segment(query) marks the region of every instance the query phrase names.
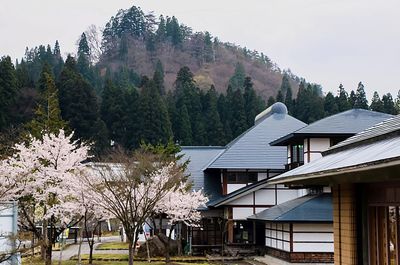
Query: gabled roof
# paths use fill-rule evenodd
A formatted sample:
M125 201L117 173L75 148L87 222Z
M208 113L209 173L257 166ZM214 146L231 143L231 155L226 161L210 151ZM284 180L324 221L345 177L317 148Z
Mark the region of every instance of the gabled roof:
M264 221L279 222L333 222L333 218L332 197L330 193L323 193L318 195L309 195L301 197L295 199L275 206L258 213L247 218L247 219L252 220Z
M193 189L198 190L204 188L204 192L210 199L215 198L219 198L221 193L217 186L212 183L208 183L209 179L205 176L203 171L208 165L211 162L219 155L224 151L224 147L214 146L206 147L208 146L183 146L181 151L178 155L183 155L182 161L190 160L186 170L186 173L190 174L189 180L193 182Z
M351 178L345 180L349 182L363 181L362 176L356 178L350 174L354 174L371 170L378 170L381 168L398 167L400 164L400 114L361 132L339 144L332 147L323 153L324 157L287 172L272 179L271 183L301 183L313 181L323 178L323 177L330 178L347 174ZM397 172L397 168L384 173L389 177L389 175L396 174L400 177ZM384 176L379 174L374 177L384 179Z
M278 146L285 146L297 140L302 140L307 137L349 137L355 134L389 118L393 117L393 115L361 109L353 109L336 114L317 121L313 123L287 135L272 142L271 145Z
M288 115L286 107L283 103L277 102L268 109L257 116L255 125L227 145L226 150L212 163L207 168L230 169L284 169L284 166L287 162L286 148L282 147L273 147L269 144L271 141L305 126L306 124Z
M387 119L369 128L368 128L352 137L345 140L332 147L327 152L332 154L333 150L337 150L352 146L352 145L362 143L360 142L370 141L377 138L393 133L400 130L400 115L392 116L392 118Z

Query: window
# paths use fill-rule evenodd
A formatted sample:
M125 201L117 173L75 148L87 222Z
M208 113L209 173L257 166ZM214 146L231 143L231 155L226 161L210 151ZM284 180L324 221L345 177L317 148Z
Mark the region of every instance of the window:
M304 161L304 149L303 145L297 144L299 145L291 145L291 163L303 163Z
M395 206L388 206L384 207L369 207L369 226L370 264L395 265L399 264L399 238L400 234L399 227L400 223L399 216L399 207Z
M250 183L257 182L258 178L258 176L257 172L228 172L227 175L227 182L231 184L235 183L240 184L245 184Z

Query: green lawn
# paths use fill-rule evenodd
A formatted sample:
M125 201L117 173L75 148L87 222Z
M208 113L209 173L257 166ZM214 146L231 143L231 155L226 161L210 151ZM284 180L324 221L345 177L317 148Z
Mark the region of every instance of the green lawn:
M175 263L183 264L192 264L190 265L200 264L204 265L207 261L208 260L204 257L200 257L185 256L181 257L171 257L171 261ZM93 254L93 259L97 261L128 261L128 254ZM158 257L154 258L151 258L151 264L156 265L159 263L163 263L165 259L164 257ZM85 254L81 256L82 261L83 260L88 260L89 256L88 254ZM147 263L141 259L135 258L135 262L136 260L138 264ZM77 260L77 256L75 256L71 258L74 260Z
M109 243L105 243L99 244L96 248L96 250L128 250L128 243L122 242L107 242Z
M128 261L109 261L111 260L104 261L97 260L92 263L95 265L126 265ZM34 258L31 262L30 258L23 258L22 261L22 265L43 265L44 263L43 261L38 258ZM166 263L162 261L153 262L149 263L145 261L136 261L135 260L134 265L163 265ZM181 265L210 265L206 263L192 263L178 262L174 262L174 264ZM76 260L67 260L62 262L62 265L76 265ZM88 265L87 260L83 260L82 264ZM58 261L53 261L53 265L58 265Z
M39 259L41 258L34 258L31 262L30 258L23 258L22 261L22 265L43 265L44 263L45 262ZM127 262L125 261L97 261L93 264L98 265L127 265ZM63 260L62 265L76 265L78 261L74 260L69 260L68 261L64 261ZM142 263L136 262L135 265L150 265L145 262ZM53 261L53 263L54 265L58 265L58 261ZM162 265L160 264L151 263L151 265ZM87 261L83 261L83 264L88 264Z

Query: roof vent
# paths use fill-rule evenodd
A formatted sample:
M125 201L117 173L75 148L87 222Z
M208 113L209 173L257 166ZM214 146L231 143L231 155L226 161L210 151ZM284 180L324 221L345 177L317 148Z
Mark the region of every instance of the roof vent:
M261 120L262 119L269 116L273 114L288 114L288 111L286 105L280 102L276 102L268 108L263 111L256 116L255 119L255 124L258 124Z

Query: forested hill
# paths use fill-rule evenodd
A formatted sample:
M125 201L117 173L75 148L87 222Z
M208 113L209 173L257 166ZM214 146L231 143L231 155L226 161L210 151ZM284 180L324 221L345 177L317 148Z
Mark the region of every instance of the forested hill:
M395 100L389 92L381 97L376 92L369 106L362 82L348 94L343 86L339 86L337 95L328 92L325 97L319 85L307 83L287 71L283 72L275 65L265 55L219 41L208 33L193 33L190 28L179 23L175 17L155 18L150 14L145 15L138 7L121 11L107 23L100 41L93 27L80 35L77 54L63 57L60 44L56 40L54 46L42 45L26 50L23 58L14 63L9 56L0 56L0 156L9 154L10 148L16 141L25 141L29 134L41 139L43 132L58 132L61 127L74 134L75 139L93 143L94 154L104 154L111 148L118 146L128 149L135 149L142 143L158 144L177 143L184 145L224 145L253 125L255 116L276 101L285 102L290 115L308 123L350 108L361 108L395 114L400 112L400 93Z
M134 6L126 10L121 10L107 23L103 32L102 48L103 52L98 66L103 70L112 68L113 73L125 68L129 69L140 75L152 76L157 67L157 63L161 63L164 68L164 76L165 86L167 90L173 89L176 76L180 68L187 65L193 74L197 85L202 89L209 89L213 84L218 92L225 92L229 83L235 88L241 87L246 75L251 78L255 89L265 100L270 96L276 96L282 81L283 71L264 54L231 44L222 42L208 32L193 32L191 28L179 22L176 17L162 17L156 18L151 14L144 14L140 8ZM300 81L298 77L286 71L292 86L296 92Z

